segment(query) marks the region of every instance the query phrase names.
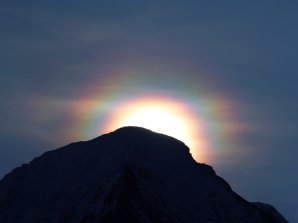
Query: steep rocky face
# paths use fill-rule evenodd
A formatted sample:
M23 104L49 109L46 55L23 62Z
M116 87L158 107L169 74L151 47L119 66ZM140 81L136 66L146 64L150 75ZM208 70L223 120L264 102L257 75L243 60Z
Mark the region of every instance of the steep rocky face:
M181 142L173 138L141 128L133 127L126 127L109 134L104 135L90 141L74 143L56 150L48 152L35 159L30 163L15 169L0 182L0 223L54 223L58 222L69 223L113 223L138 222L142 223L161 222L181 222L256 223L281 223L281 219L246 201L231 190L230 186L222 178L218 177L210 166L196 163L192 158L187 147Z
M252 202L252 204L256 206L258 208L264 212L268 215L269 215L273 218L277 220L277 222L282 223L287 222L285 218L272 206L271 205L260 202Z

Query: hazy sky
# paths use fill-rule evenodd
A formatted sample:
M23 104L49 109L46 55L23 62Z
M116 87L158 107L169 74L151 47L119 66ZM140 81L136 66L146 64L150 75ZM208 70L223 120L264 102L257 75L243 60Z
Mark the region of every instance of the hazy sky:
M147 91L162 92L180 96L197 108L202 100L205 106L210 105L204 113L213 112L209 117L213 126L222 126L209 133L208 139L215 141L215 133L221 134L223 140L213 144L216 158L211 164L219 175L226 179L235 191L250 201L263 201L274 205L291 222L298 222L297 212L298 208L298 174L298 114L298 62L298 2L282 0L234 1L153 1L64 1L0 0L0 98L1 102L0 119L0 178L17 166L48 150L79 140L86 140L96 137L96 132L87 134L88 129L80 123L94 122L85 110L92 110L88 101L98 99L98 123L102 120L123 93ZM226 133L229 126L238 126L236 131L230 134Z

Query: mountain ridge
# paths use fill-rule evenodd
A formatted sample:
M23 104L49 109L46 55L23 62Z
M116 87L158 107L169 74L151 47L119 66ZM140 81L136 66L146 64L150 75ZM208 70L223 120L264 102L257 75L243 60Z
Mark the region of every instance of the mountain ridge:
M58 149L47 152L25 165L14 170L0 181L0 222L7 223L28 223L43 222L50 223L63 222L67 223L130 222L212 222L275 223L283 223L287 220L279 219L253 204L248 202L233 191L228 183L216 174L212 167L195 162L191 155L187 146L177 139L139 127L123 127L111 133L100 136L92 140L73 143Z

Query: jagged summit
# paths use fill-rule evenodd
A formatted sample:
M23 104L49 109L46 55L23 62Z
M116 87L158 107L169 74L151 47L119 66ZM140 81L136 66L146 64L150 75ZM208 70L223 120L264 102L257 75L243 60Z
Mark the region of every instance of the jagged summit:
M231 187L222 178L218 177L210 166L197 163L192 158L188 148L180 141L171 137L138 127L125 127L101 136L89 141L74 143L53 151L49 151L25 165L14 170L0 181L0 223L37 223L41 222L52 223L108 223L125 223L181 222L256 223L285 223L257 206L248 202L232 191Z
M160 166L161 165L174 165L180 162L187 162L193 164L195 163L189 151L189 148L182 142L172 137L163 134L157 133L147 129L139 127L134 127L130 126L128 127L123 127L109 134L97 138L91 141L100 144L104 137L105 143L109 142L109 147L101 147L100 150L107 150L107 155L111 157L111 154L114 158L118 156L125 162L130 163L141 163L141 165L147 164L156 166L158 162Z
M133 153L136 150L142 150L144 153L146 150L150 151L150 154L158 153L160 155L164 155L168 156L171 153L181 153L185 155L189 153L189 148L182 142L175 138L159 133L154 132L145 128L132 126L123 127L118 129L111 133L104 136L109 136L113 138L112 140L127 145L124 147L126 153L133 152L129 150L134 148ZM101 140L102 136L98 136L100 137L94 139L94 141Z

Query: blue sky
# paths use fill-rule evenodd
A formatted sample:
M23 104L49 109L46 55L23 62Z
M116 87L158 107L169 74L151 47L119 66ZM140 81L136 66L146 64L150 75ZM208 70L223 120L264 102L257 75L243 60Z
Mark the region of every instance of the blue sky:
M251 201L263 201L274 205L291 222L298 221L295 213L298 208L297 196L298 178L296 173L298 166L298 116L297 89L298 75L298 30L297 1L291 1L112 1L29 1L0 1L0 48L0 97L1 103L0 118L1 122L0 135L0 176L47 150L81 139L69 136L68 111L65 105L75 101L92 82L96 82L99 88L119 88L123 83L114 82L112 77L108 76L106 70L123 68L139 72L131 77L135 83L141 82L143 87L154 84L160 88L181 93L188 91L188 79L197 81L197 92L215 92L236 105L237 118L246 129L243 133L237 136L237 152L217 153L217 162L212 164L218 174L225 178L239 194ZM239 153L252 155L238 157Z

